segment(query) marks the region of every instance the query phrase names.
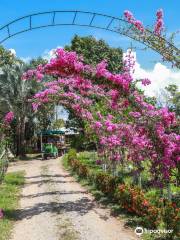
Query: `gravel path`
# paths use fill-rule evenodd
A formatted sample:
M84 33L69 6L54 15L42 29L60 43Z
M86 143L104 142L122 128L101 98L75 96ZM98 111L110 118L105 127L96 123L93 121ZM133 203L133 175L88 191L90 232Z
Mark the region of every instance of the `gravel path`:
M78 183L75 180L62 166L59 159L44 160L46 161L36 160L19 162L10 167L8 171L13 171L26 170L26 183L23 189L20 203L20 207L16 212L16 221L14 229L12 233L12 240L93 240L133 240L137 239L133 231L124 228L123 223L110 215L110 211L100 206L95 202L93 197Z

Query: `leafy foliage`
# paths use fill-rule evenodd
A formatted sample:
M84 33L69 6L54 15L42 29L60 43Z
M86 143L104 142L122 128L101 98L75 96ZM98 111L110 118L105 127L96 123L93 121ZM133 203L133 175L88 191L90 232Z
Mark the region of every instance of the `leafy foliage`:
M32 106L30 100L34 94L42 88L42 84L35 81L29 81L25 82L21 79L23 72L28 70L29 68L36 67L40 64L44 64L48 62L41 58L35 59L26 64L20 61L13 57L14 62L10 65L11 61L6 61L6 65L4 63L1 69L0 80L0 117L1 119L5 116L7 112L14 114L14 120L11 124L11 130L13 131L8 131L14 143L12 144L13 150L16 155L24 155L26 147L25 146L27 141L31 140L34 136L35 130L40 129L46 129L51 123L54 116L54 106L48 104L37 113L32 111Z
M180 91L178 90L178 86L173 84L171 85L170 85L165 88L166 90L169 94L167 101L168 101L169 108L176 113L177 116L180 116Z
M78 55L83 57L84 61L84 63L89 64L95 66L100 62L105 59L108 63L108 70L114 73L118 73L122 71L123 65L122 61L123 55L123 53L121 48L113 48L108 45L104 40L97 40L93 37L92 36L86 37L82 37L75 35L76 36L72 39L70 47L69 45L64 48L69 51L75 51Z
M5 50L1 45L0 48L0 68L6 65L12 64L16 61L15 57L12 53L11 51L7 50Z

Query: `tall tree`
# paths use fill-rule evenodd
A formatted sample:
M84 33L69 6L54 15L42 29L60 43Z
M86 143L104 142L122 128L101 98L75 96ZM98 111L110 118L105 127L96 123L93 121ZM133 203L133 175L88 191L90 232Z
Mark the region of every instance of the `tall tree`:
M5 61L1 68L0 79L0 113L1 119L7 112L12 111L15 115L15 119L12 125L12 127L14 134L14 148L16 155L25 155L26 140L28 140L33 137L34 133L37 129L46 128L50 123L50 119L53 115L53 109L51 105L51 112L46 110L42 110L37 113L33 113L31 104L29 101L30 99L36 92L42 88L42 84L35 81L23 81L21 78L23 72L29 69L37 67L40 64L46 63L46 61L41 58L33 59L30 63L26 64L14 57L14 61L10 63L10 62Z
M16 60L16 59L15 57L13 53L12 55L12 52L3 48L4 47L0 46L0 68L4 66L5 65L9 64L13 64Z
M24 155L25 153L25 127L27 122L29 118L32 114L31 105L29 102L29 97L33 95L36 88L37 90L36 84L38 83L26 81L22 81L21 78L23 71L23 64L19 62L18 64L11 65L7 65L2 68L2 72L0 76L0 100L1 112L3 115L8 112L10 111L14 112L15 116L15 123L14 128L15 132L14 137L15 135L15 142L17 143L16 148L16 154L19 155Z
M94 37L90 36L86 37L82 37L75 35L71 42L70 46L65 46L65 49L69 51L74 51L78 54L83 56L84 62L87 64L96 65L105 59L108 63L108 68L111 72L116 73L118 73L122 71L122 65L123 67L122 61L123 57L123 53L121 48L113 48L108 45L104 40L96 40Z
M42 84L35 81L22 81L21 77L23 73L29 69L36 68L38 65L47 63L47 60L40 57L36 59L32 59L29 63L25 63L21 60L16 57L11 51L7 50L0 46L0 119L2 119L7 112L11 111L15 114L15 119L11 125L11 129L13 133L13 146L15 154L21 156L25 155L27 141L31 141L37 131L43 130L48 128L52 123L55 114L53 106L48 104L39 111L35 112L32 111L32 107L30 101L29 101L34 94L42 89ZM46 81L49 79L45 79L42 81Z

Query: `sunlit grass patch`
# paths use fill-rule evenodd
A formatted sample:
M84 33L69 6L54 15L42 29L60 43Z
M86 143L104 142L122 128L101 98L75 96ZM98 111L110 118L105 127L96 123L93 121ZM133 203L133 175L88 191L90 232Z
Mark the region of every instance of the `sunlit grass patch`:
M20 191L22 186L24 183L24 172L20 171L22 172L18 172L8 173L5 177L2 184L0 186L0 209L2 209L4 215L2 219L0 219L0 240L8 240L13 226L13 211L17 208L20 195Z

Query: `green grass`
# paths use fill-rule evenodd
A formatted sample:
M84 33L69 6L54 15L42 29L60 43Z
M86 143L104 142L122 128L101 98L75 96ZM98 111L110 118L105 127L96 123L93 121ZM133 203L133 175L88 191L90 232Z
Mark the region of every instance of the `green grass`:
M18 201L20 196L20 192L21 188L24 183L24 172L14 172L12 173L8 173L5 177L2 184L0 186L0 208L3 209L4 215L3 219L0 219L0 240L5 240L9 239L12 227L13 227L13 216L10 214L17 208L18 204Z

